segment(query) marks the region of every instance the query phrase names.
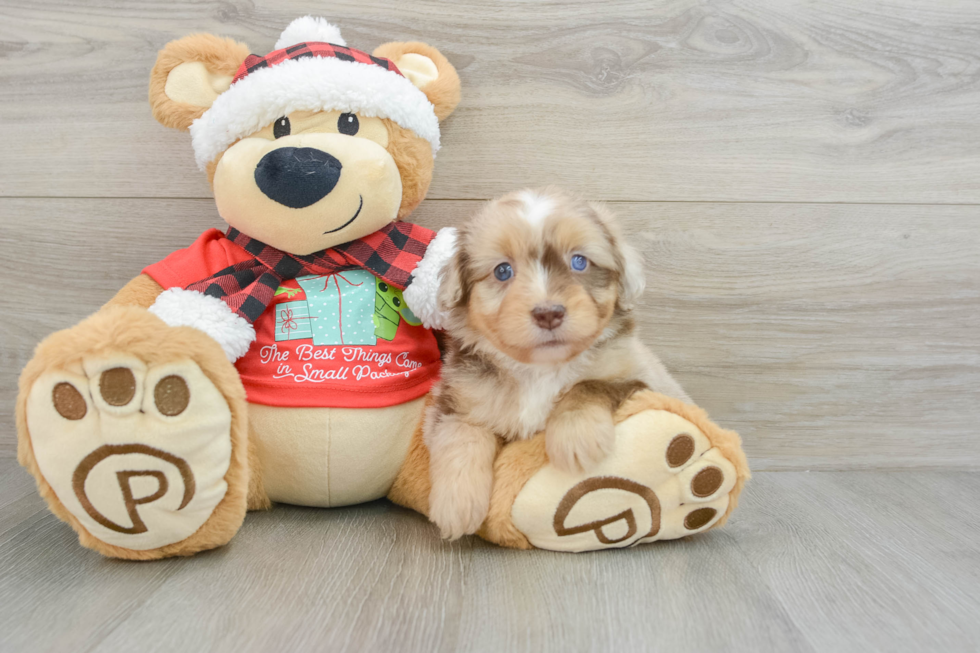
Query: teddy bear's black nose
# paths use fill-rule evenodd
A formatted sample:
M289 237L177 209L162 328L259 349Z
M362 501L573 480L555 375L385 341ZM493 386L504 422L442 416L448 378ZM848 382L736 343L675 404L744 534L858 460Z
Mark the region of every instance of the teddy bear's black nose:
M313 148L280 147L266 154L257 164L254 175L256 183L261 191L272 200L291 208L304 208L317 202L331 192L338 182L343 164L329 153Z

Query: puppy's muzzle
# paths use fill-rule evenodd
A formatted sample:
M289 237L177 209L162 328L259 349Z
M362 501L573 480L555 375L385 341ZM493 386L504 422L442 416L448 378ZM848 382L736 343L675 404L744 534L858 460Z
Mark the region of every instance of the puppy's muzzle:
M338 183L342 168L341 162L332 155L314 148L280 147L266 154L257 164L254 175L257 186L270 199L287 207L299 209L312 205L330 193Z
M531 312L532 317L537 325L542 329L553 330L557 328L562 324L566 310L564 306L560 305L552 305L548 306L537 306Z

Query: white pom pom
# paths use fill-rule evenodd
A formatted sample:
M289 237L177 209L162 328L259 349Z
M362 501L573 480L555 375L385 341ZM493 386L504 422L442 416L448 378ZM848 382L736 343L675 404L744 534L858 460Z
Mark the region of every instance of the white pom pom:
M324 18L309 16L294 19L282 33L273 49L278 50L303 42L324 42L343 46L347 46L338 27L328 22Z
M429 244L424 256L412 273L412 281L403 294L406 304L427 329L446 329L446 316L439 306L438 296L443 269L448 265L456 250L457 230L452 226L440 230L436 236Z

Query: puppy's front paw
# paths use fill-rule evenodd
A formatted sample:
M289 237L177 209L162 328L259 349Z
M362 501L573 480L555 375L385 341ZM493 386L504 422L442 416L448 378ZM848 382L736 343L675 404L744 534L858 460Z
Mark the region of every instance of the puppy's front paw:
M445 539L454 540L466 535L476 533L485 519L489 509L491 483L471 483L449 484L434 483L430 496L429 519L439 527L441 536Z
M549 419L546 428L546 450L551 463L561 470L575 473L589 470L599 463L612 451L615 440L615 434L612 414L606 409L592 404L585 407L558 412Z

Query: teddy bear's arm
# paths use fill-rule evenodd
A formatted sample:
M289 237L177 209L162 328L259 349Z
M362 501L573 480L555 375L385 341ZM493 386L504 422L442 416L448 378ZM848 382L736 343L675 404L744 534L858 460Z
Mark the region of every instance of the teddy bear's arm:
M166 290L150 276L142 274L126 284L103 308L119 306L132 306L147 309L170 326L190 326L202 331L220 344L229 360L233 362L243 355L255 338L254 329L233 313L218 299L177 287Z
M146 274L141 274L124 285L104 306L137 306L143 308L149 308L163 291L163 287Z

